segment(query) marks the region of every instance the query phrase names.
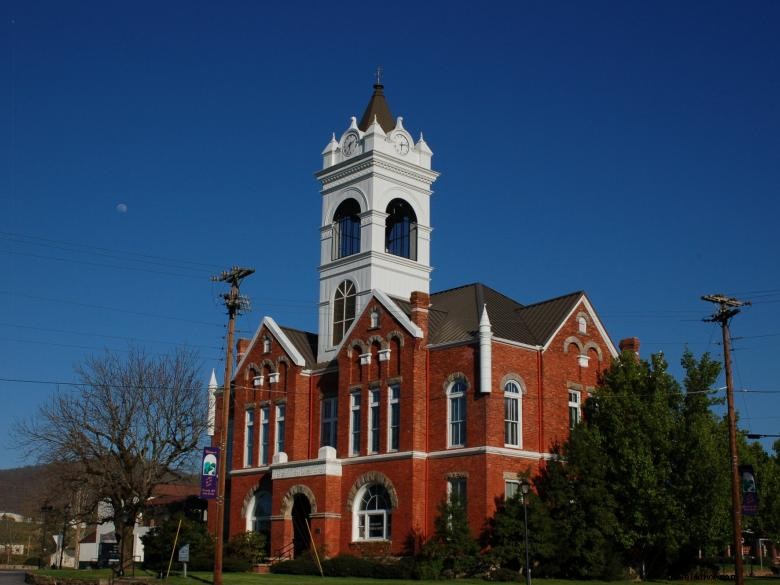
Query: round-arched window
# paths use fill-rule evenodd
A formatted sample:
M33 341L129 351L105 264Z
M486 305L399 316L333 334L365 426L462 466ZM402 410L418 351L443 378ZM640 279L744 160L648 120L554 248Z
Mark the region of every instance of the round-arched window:
M268 535L270 531L271 501L271 495L266 491L257 491L254 495L248 507L248 512L246 520L246 530Z
M389 204L386 211L388 215L386 222L386 251L392 254L413 260L417 259L417 218L411 206L405 201L401 199L394 199Z
M347 199L339 205L334 215L333 226L333 248L332 259L337 259L355 254L360 251L360 208L358 203L353 199Z
M392 514L391 501L386 488L379 484L368 484L361 489L356 498L355 521L355 540L389 540L391 536L391 524Z
M505 434L505 445L517 447L521 447L521 389L519 384L514 380L509 380L504 387Z
M354 321L356 309L356 287L352 281L346 280L339 284L334 299L333 330L333 344L336 345L342 341L346 332Z
M449 387L447 392L448 396L448 446L453 447L461 447L466 445L466 397L467 385L464 379L456 379Z

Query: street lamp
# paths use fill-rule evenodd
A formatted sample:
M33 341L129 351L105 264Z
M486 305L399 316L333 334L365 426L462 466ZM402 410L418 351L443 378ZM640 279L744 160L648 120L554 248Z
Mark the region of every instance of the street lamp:
M527 513L527 496L530 491L530 483L525 479L520 480L520 488L524 512L524 528L525 532L524 536L525 546L525 565L526 585L531 585L531 570L529 558L528 522Z

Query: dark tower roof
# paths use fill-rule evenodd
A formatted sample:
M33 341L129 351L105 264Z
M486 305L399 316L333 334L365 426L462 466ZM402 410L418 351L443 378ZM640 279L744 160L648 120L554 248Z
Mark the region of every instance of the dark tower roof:
M374 91L360 121L358 127L361 131L365 132L373 122L375 116L381 128L387 133L395 127L395 120L391 113L383 92L384 86L380 83L374 85Z

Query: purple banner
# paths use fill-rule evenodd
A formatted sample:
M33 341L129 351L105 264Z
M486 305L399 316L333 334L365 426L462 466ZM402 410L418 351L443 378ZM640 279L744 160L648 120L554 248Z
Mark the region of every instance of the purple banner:
M742 503L742 514L751 516L758 514L758 507L757 486L754 471L752 465L743 465L739 467L739 473L741 481Z
M219 448L215 447L207 447L203 449L202 465L201 486L200 497L203 499L214 499L217 497L218 485L218 476Z

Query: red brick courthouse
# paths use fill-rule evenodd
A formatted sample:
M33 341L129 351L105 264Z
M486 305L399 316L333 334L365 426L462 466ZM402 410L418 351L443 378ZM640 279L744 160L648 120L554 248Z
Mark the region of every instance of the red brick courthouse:
M360 122L355 117L340 139L332 138L323 152L323 167L316 175L322 186L319 323L317 333L293 330L265 316L252 340L239 340L231 417L228 488L229 534L252 530L268 532L272 552L292 543L296 554L315 544L329 555L375 551L401 552L410 535L425 537L431 535L438 504L447 497L463 497L475 532L495 510L497 500L518 489L517 472L537 469L580 417L580 405L617 352L586 295L582 291L531 304L521 303L479 283L430 294L431 186L439 174L431 169L432 153L421 134L416 142L403 126L403 118L392 118L381 85L377 85ZM216 391L216 421L221 421L222 394Z

